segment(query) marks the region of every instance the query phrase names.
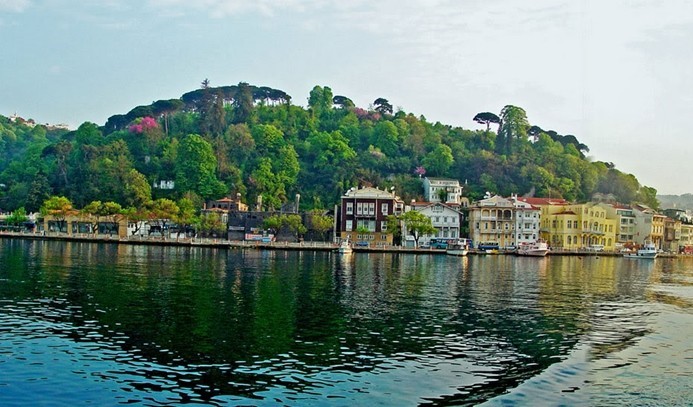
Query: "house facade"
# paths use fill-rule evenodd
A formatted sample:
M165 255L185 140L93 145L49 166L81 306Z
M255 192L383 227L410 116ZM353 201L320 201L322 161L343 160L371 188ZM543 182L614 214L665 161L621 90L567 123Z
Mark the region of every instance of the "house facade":
M411 210L416 210L430 219L433 226L438 231L434 234L421 236L418 242L419 246L425 246L430 244L432 238L454 241L461 237L461 229L464 219L464 215L460 209L460 205L447 204L439 202L434 203L426 202L412 202L411 206ZM414 247L414 240L412 236L406 232L404 225L402 233L405 240L404 245L410 247Z
M681 223L681 231L679 245L679 250L677 251L688 254L693 254L693 224L685 223Z
M387 218L391 215L399 216L404 210L404 203L394 192L371 187L352 188L342 196L338 207L335 211L338 216L338 240L365 241L372 245L391 245L393 241L393 233L387 229Z
M636 230L636 218L631 207L618 204L600 204L607 212L607 217L616 220L617 227L616 240L616 248L620 248L628 246L635 242Z
M567 250L580 249L596 249L613 251L616 247L617 221L607 216L607 211L601 204L591 203L584 203L580 204L570 204L547 206L542 209L542 237L553 247Z
M439 202L457 204L463 204L462 193L462 189L463 189L458 180L439 178L430 178L426 177L423 181L424 195L426 202Z
M666 216L658 214L652 209L644 205L637 204L633 206L633 213L636 219L635 224L635 230L634 243L641 245L647 242L653 242L658 249L662 248L664 233L664 221Z
M514 245L517 247L524 244L535 243L540 237L541 213L541 209L526 202L521 201L514 195L511 199L515 208Z
M681 238L681 232L682 222L678 220L667 217L664 220L664 232L662 244L662 249L675 253L679 251L680 242Z
M469 206L469 234L475 247L479 247L479 245L491 243L496 244L501 248L511 246L515 244L515 206L513 201L499 196L494 196L475 202Z

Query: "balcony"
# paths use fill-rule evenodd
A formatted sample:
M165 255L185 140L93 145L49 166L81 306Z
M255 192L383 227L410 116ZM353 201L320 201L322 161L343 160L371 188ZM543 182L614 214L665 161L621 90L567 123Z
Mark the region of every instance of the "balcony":
M495 221L499 220L499 218L495 216L482 216L477 220L484 221Z

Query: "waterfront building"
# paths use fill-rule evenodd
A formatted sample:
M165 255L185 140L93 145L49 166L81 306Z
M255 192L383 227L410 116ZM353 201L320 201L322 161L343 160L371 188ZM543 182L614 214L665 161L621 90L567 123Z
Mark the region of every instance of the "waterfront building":
M608 217L606 209L601 204L591 203L573 204L567 203L542 206L541 236L554 248L561 248L567 250L583 249L606 250L616 250L616 237L617 223L616 219Z
M65 233L68 235L87 235L87 234L107 236L113 236L123 238L128 236L129 232L129 223L127 218L119 215L113 216L95 216L84 214L72 215L59 218L51 215L45 215L43 219L43 230L52 233Z
M635 226L635 231L634 242L639 245L649 242L654 243L657 248L662 248L664 233L664 220L666 216L658 214L651 208L641 204L635 204L633 207L633 213L636 219Z
M469 206L469 233L474 246L478 248L480 244L496 244L501 248L511 246L515 244L515 206L513 200L497 196L493 196L488 198L477 201Z
M540 237L541 209L526 202L519 200L517 196L512 196L511 199L515 208L514 242L513 242L516 247L525 244L535 243Z
M668 251L675 253L679 252L679 248L681 236L681 230L682 222L679 220L665 217L664 222L664 231L662 243L662 249Z
M559 208L542 208L546 213L542 213L541 235L543 240L547 241L553 249L559 248L565 250L576 250L584 247L582 240L580 215L566 205Z
M679 251L688 254L693 254L693 224L683 222L681 225L681 231L679 245Z
M619 204L600 204L600 206L606 210L607 218L616 220L617 227L616 240L616 248L619 249L633 244L635 240L636 228L635 229L636 219L633 210L630 206Z
M433 238L453 241L463 236L462 235L461 229L465 215L461 212L459 204L447 204L439 202L434 203L428 202L412 202L410 208L419 212L430 219L433 226L438 231L433 235L425 235L420 237L418 243L421 246L427 246ZM403 227L402 235L405 240L402 245L409 247L414 247L414 237L407 233L405 228Z
M387 229L387 218L391 215L399 216L404 210L404 203L394 192L371 187L363 188L351 188L342 196L339 206L334 209L337 216L337 231L340 241L347 239L355 242L362 241L374 245L393 244L393 233Z

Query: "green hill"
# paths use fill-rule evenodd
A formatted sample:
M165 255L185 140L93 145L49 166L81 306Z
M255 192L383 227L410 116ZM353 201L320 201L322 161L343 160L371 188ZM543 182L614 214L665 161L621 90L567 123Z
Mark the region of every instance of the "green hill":
M465 193L474 200L488 191L505 195L513 193L558 197L580 201L589 200L594 193L612 194L620 202L640 201L656 208L655 189L641 186L635 176L621 172L608 162L592 162L585 157L588 148L573 135L563 135L528 123L524 109L507 105L497 114L484 112L468 120L486 124L485 130L471 130L427 121L424 117L401 111L394 111L389 101L379 97L369 109L356 107L348 97L333 94L329 87L316 86L308 95L308 108L293 105L291 96L280 90L241 83L234 86L212 87L205 81L202 88L182 95L180 99L162 100L110 117L103 126L87 122L71 133L20 123L0 115L0 208L6 211L21 207L33 212L48 195L65 195L79 208L95 200L119 202L123 206L137 206L152 198L197 197L208 200L241 193L245 202L253 203L261 195L267 208L277 208L300 193L302 209L331 207L348 188L359 185L393 186L405 200L422 198L421 176L450 177L466 183ZM150 188L161 181L175 181L174 189Z

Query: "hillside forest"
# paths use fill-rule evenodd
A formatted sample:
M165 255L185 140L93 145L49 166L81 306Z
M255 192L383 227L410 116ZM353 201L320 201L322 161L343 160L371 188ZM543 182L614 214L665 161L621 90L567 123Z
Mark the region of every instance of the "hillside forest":
M331 208L350 187L361 186L393 187L405 201L422 199L422 176L454 178L465 184L465 194L473 201L487 192L561 198L573 201L589 201L595 193L610 194L621 203L639 202L657 208L656 189L641 185L633 175L620 172L612 163L591 161L586 155L590 150L574 136L546 129L550 124L530 124L523 108L509 104L496 113L483 111L467 120L483 124L481 131L430 122L424 117L395 108L386 98L378 98L367 108L355 106L347 96L335 95L328 86L314 86L307 99L307 108L292 104L292 97L280 90L243 83L232 86L212 87L206 79L200 88L182 95L179 99L159 100L110 117L103 126L86 121L73 131L0 117L0 209L5 212L24 207L28 213L37 211L50 196L66 197L79 209L95 201L112 201L126 208L138 208L160 197L175 200L186 197L200 207L203 201L238 195L252 206L260 195L265 209L276 210L299 194L301 210ZM160 188L162 181L173 181L174 189Z

